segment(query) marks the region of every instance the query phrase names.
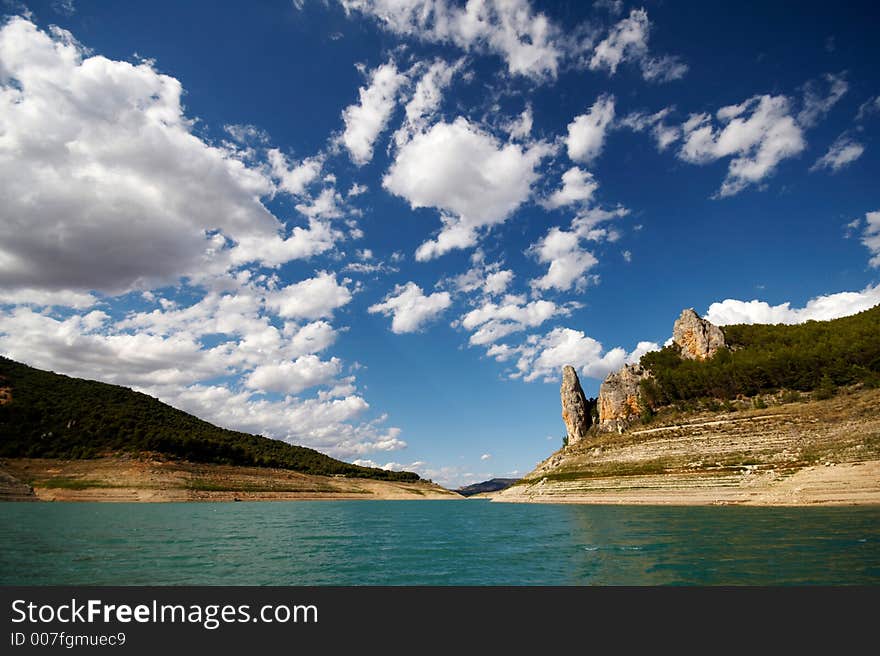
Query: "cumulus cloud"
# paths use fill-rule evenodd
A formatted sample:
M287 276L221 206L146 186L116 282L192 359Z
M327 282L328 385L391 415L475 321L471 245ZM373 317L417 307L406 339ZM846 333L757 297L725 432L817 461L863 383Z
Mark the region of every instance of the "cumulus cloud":
M515 275L511 269L503 269L500 262L485 263L485 255L481 250L477 250L471 258L473 266L464 273L443 281L442 285L447 285L456 291L466 294L476 292L490 296L502 295L507 290Z
M547 144L539 143L526 147L511 143L503 144L482 129L459 116L453 123L438 122L427 131L415 136L398 151L395 160L383 180L383 186L389 191L407 200L412 208L434 207L441 211L442 229L437 237L422 244L416 252L416 260L423 261L433 259L451 250L471 247L477 243L480 230L503 222L530 196L532 185L539 175L535 167L553 150Z
M539 326L556 315L568 315L576 305L570 304L565 306L544 300L527 301L524 295L507 295L498 302L485 300L476 308L468 312L455 324L473 332L469 339L470 345L488 345L510 334Z
M775 306L759 300L744 301L729 299L711 304L705 315L706 319L718 325L739 324L797 324L812 320L823 321L851 315L868 309L880 303L880 285L874 285L857 292L843 292L812 298L801 308L792 308L790 301ZM878 226L880 228L880 213L875 213Z
M614 96L607 94L602 94L585 114L576 116L568 126L568 131L566 142L568 157L574 161L589 163L601 154L604 144L606 133L612 124L615 113L615 101Z
M865 148L862 144L856 141L848 134L844 133L837 138L831 145L826 153L816 161L810 169L811 172L823 169L829 169L833 174L860 158L864 152Z
M542 204L549 209L557 208L579 203L588 204L598 187L598 183L591 172L573 166L562 175L562 187L551 194Z
M12 18L0 28L0 202L0 285L7 289L101 291L112 294L178 281L179 277L213 275L238 262L261 261L267 251L275 258L271 264L318 252L334 238L326 231L288 230L259 200L276 192L276 185L262 166L248 167L234 149L209 145L193 133L194 122L183 114L181 82L156 71L148 60L136 65L91 54L68 32L54 27L49 35L24 18ZM309 243L315 236L321 244Z
M582 248L580 238L577 233L554 227L537 243L529 249L540 262L550 264L545 275L532 281L533 288L544 290L553 289L564 291L574 286L581 291L587 284L585 273L599 262L591 252Z
M308 186L318 178L322 171L323 161L321 157L315 157L307 158L294 164L290 163L287 158L280 150L274 148L268 150L267 157L273 177L278 181L278 186L285 191L293 195L301 195L305 193ZM231 126L226 126L227 132Z
M618 66L627 61L637 62L641 69L643 78L648 81L663 82L679 79L687 73L689 67L678 58L666 55L657 57L649 56L648 42L651 25L647 12L643 9L635 9L630 12L629 16L621 20L610 29L607 36L595 46L589 64L590 70L607 70L612 76L616 73Z
M325 385L333 381L341 371L341 362L337 357L326 361L321 360L318 356L311 354L302 356L294 360L289 360L276 363L258 365L244 380L245 387L262 392L275 392L287 394L297 394L306 389L319 385Z
M416 284L410 281L404 285L397 285L392 292L387 295L383 301L368 308L368 313L380 313L386 316L392 316L391 331L397 334L416 332L423 328L426 324L434 320L451 305L451 298L448 292L436 292L426 296L422 289Z
M573 365L582 375L600 380L629 362L635 362L646 352L659 349L659 345L652 342L639 342L638 346L630 354L623 348L617 347L606 351L600 342L580 331L568 328L558 327L542 336L533 335L521 346L513 350L519 354L516 370L510 377L531 381L541 379L546 382L554 382L559 380L563 365Z
M551 228L543 238L529 247L528 252L540 262L548 265L548 270L542 277L531 280L533 289L566 291L574 287L578 290L584 289L589 282L588 271L598 263L596 256L584 247L583 241L615 241L620 237L617 231L599 226L603 223L627 215L629 211L624 206L609 210L597 207L583 210L573 219L568 230L557 227Z
M750 98L740 104L723 107L716 112L715 120L722 125L717 127L709 114L694 114L682 125L683 143L678 153L680 159L695 164L703 164L727 157L731 158L726 178L717 193L718 197L735 195L748 186L760 182L772 174L782 160L799 154L805 147L802 130L791 114L791 103L787 97L763 95Z
M21 306L0 311L0 353L32 365L72 375L129 386L221 426L264 435L316 448L335 456L347 458L366 453L405 448L399 428L383 426L387 418L381 415L367 422L360 419L370 406L358 393L351 377L338 379L343 364L336 358L322 360L315 354L328 348L337 337L333 326L322 320L302 324L288 321L280 328L275 325L265 302L272 291L254 282L226 280L190 306L165 303L162 308L129 314L124 320L114 322L108 314L98 310L58 318ZM315 385L329 386L329 391L312 399L291 396ZM285 398L273 401L254 394L265 391L284 392ZM242 384L212 384L206 381L241 376ZM154 301L166 300L153 294ZM213 346L204 345L208 336Z
M565 53L560 41L560 31L544 14L534 11L527 0L488 0L481 2L468 2L462 6L445 0L339 0L348 13L356 11L376 19L383 28L396 34L435 43L450 43L466 51L488 52L499 55L504 59L510 73L540 79L555 77L561 60Z
M359 88L359 103L347 107L342 114L345 128L340 138L341 143L348 151L352 161L360 167L372 160L374 144L380 133L384 130L395 107L398 89L407 79L399 73L394 62L390 61L371 71L369 86Z
M281 317L289 319L318 319L331 317L335 310L349 303L352 297L351 293L346 284L337 282L335 273L320 271L316 276L270 292L266 295L266 305Z

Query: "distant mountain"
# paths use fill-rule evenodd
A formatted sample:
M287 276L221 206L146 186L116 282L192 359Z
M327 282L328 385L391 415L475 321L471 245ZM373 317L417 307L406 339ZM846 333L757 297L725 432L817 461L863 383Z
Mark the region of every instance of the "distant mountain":
M395 481L417 481L420 477L412 472L396 472L354 465L337 460L315 450L260 436L220 428L161 402L150 396L120 386L76 378L40 370L0 356L0 457L84 459L119 453L151 453L194 462L281 468L308 474L365 478Z
M462 487L456 490L460 494L466 497L478 494L498 491L506 489L521 479L513 478L494 478L487 481L477 483Z

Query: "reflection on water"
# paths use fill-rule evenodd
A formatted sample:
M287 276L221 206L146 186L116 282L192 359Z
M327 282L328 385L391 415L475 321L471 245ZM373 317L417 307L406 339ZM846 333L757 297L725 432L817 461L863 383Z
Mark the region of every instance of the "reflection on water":
M187 504L0 504L1 545L0 584L45 584L404 585L683 585L880 584L880 508L789 508L514 505L472 501L378 501Z

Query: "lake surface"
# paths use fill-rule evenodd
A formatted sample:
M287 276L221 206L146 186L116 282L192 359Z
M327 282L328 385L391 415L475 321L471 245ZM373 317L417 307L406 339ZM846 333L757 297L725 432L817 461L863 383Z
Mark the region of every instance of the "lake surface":
M425 501L381 501L139 504L87 503L0 503L0 584L197 585L700 585L880 584L880 507L810 508L674 507L498 504L484 501Z

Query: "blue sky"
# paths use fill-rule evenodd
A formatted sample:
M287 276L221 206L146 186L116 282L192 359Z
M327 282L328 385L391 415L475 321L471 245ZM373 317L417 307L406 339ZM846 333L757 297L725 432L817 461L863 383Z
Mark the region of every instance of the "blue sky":
M880 61L873 4L783 3L469 2L414 0L394 2L104 3L4 1L0 46L0 352L35 366L131 386L216 423L313 447L346 460L416 471L448 486L527 472L562 443L558 382L562 365L576 365L589 396L607 373L666 342L680 309L691 306L717 323L802 321L848 315L880 303L880 201L877 197Z

